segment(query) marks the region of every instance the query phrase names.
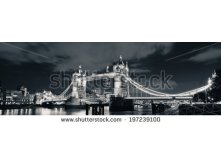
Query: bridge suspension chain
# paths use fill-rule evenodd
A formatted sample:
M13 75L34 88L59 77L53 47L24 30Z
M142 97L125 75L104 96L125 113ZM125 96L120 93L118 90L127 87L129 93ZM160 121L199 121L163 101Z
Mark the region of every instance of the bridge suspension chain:
M179 97L184 96L191 96L197 94L197 93L202 92L210 88L212 85L211 83L207 83L209 84L202 87L195 89L185 92L176 94L171 94L159 92L145 87L141 85L129 77L128 77L124 75L123 76L127 81L138 89L148 94L155 96L165 97L166 96L175 96Z
M155 96L166 96L169 94L162 93L151 89L147 88L140 84L135 81L129 77L127 77L124 75L123 75L128 82L132 85L136 87L138 89L148 94Z
M59 95L55 95L56 98L61 99L65 98L65 95L73 84L73 82L71 82L71 84Z

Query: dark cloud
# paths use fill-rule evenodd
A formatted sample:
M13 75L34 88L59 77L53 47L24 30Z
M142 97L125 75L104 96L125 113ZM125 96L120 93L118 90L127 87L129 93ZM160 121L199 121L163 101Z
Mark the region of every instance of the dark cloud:
M167 54L172 48L173 43L5 43L0 44L0 51L7 51L10 56L0 55L0 59L1 58L17 63L28 62L47 63L56 64L56 70L65 70L73 68L74 66L76 67L80 64L90 69L94 69L97 65L101 65L105 66L121 55L126 59L139 58L145 57L158 51L160 51L164 54ZM62 57L68 58L68 61L62 60L61 62Z
M213 46L209 48L188 54L182 57L168 61L165 60L187 52L213 44L214 43L149 43L129 43L131 42L121 43L118 42L114 43L88 43L90 42L82 43L39 43L32 42L30 43L0 43L0 78L5 86L11 89L22 83L26 84L30 89L35 90L46 88L47 89L49 85L49 76L56 71L77 69L80 64L84 69L93 70L105 70L106 65L111 65L114 61L118 61L119 55L122 55L124 60L128 61L129 66L131 71L135 71L140 74L144 74L148 76L155 74L160 74L160 70L165 70L167 74L174 76L171 82L174 88L172 91L177 92L194 88L205 84L208 78L214 69L219 68L219 64L221 61L221 50L220 45Z
M206 62L206 63L214 60L221 59L221 49L210 49L206 51L198 54L189 58L188 60L190 61L199 62Z

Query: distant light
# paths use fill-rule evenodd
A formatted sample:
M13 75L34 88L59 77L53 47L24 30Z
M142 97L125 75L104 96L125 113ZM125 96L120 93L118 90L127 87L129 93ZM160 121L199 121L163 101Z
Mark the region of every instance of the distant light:
M211 85L212 85L212 81L210 77L208 80L208 84Z
M212 75L212 78L216 78L217 76L216 72L215 71Z

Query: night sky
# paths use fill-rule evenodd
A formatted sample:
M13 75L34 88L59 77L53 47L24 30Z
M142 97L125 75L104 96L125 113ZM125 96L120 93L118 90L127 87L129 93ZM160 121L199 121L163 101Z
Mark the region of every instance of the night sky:
M173 75L172 81L173 89L168 92L180 92L202 86L206 84L208 78L214 70L220 68L221 60L221 43L217 43L213 42L209 43L148 43L81 43L29 43L0 43L0 78L2 85L5 89L16 89L17 86L23 84L32 92L39 91L43 89L49 89L49 76L55 72L60 71L69 71L77 68L81 64L83 69L90 70L101 70L105 69L107 65L111 65L114 61L118 61L120 54L126 62L128 61L130 70L149 76L153 74L159 74L161 70L165 70L166 74Z

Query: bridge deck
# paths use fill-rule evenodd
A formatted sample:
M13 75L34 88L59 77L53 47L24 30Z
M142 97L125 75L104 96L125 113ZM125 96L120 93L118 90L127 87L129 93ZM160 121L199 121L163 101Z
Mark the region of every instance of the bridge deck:
M126 97L125 99L142 100L190 100L193 98L189 96L186 97Z

